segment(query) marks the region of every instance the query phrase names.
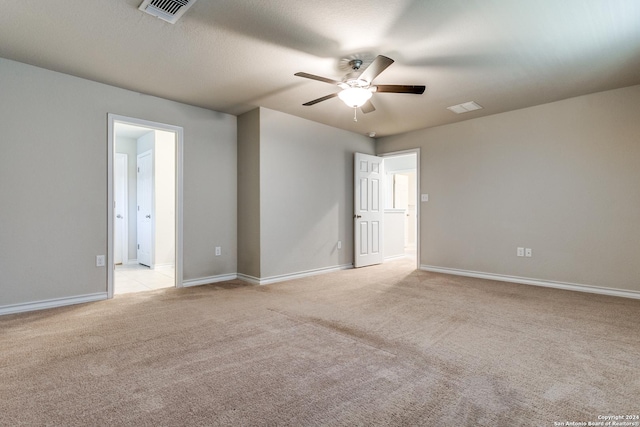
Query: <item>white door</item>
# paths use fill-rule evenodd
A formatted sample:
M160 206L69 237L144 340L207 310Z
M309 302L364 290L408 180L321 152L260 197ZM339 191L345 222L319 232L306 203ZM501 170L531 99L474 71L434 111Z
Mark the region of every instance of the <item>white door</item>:
M114 264L120 264L128 262L128 221L127 217L128 209L127 190L128 180L127 171L128 159L126 154L116 152L115 157L114 192L115 204L114 211L115 215L114 234Z
M153 222L152 216L153 210L153 168L151 151L149 150L137 156L137 255L138 263L144 265L152 267Z
M360 153L356 153L354 167L354 246L355 250L354 261L354 268L383 263L383 218L384 214L383 185L384 167L383 158Z

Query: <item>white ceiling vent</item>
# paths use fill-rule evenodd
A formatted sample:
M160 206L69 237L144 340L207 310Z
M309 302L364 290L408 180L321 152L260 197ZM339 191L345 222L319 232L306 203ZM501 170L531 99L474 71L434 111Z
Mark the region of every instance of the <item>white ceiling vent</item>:
M139 9L151 15L173 24L197 1L195 0L144 0L139 7Z
M448 107L446 108L458 114L460 114L480 109L484 108L483 107L476 103L472 101L464 103Z

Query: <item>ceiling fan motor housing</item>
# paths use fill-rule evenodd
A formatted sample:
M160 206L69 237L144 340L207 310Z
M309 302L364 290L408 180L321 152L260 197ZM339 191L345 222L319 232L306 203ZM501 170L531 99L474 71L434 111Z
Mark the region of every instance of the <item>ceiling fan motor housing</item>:
M354 59L348 62L352 70L356 71L360 69L363 63L364 62L360 59Z

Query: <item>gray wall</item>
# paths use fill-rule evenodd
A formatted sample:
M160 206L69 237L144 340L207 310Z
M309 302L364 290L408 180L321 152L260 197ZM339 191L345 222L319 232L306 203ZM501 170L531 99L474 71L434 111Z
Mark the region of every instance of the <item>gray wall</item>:
M184 127L184 279L192 279L236 272L236 117L161 99L97 83L0 58L0 153L0 306L43 300L106 292L107 276L106 267L95 267L95 256L107 253L107 112ZM214 257L214 246L223 246L223 256Z
M379 139L376 152L381 153L421 147L421 193L429 193L429 202L421 203L421 264L426 265L630 290L640 290L640 121L640 86L598 93L525 109ZM517 246L533 248L533 258L516 257Z
M238 228L237 232L238 240L238 273L258 278L260 277L260 169L260 110L259 108L238 116L238 129Z
M261 278L322 268L351 264L353 260L353 165L355 152L374 154L374 141L367 137L268 109L260 108L260 188ZM338 240L342 241L342 250L336 248Z
M264 108L259 108L238 117L238 272L256 278L264 279L270 277L344 265L353 263L353 152L374 153L374 142L370 138ZM342 250L337 249L338 240L343 242Z

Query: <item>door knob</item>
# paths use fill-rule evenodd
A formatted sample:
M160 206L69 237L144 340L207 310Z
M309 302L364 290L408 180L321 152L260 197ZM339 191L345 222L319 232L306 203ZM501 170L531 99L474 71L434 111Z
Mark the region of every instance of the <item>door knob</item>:
M119 214L117 214L116 218L120 219L124 217L123 216Z
M152 217L150 215L146 215L145 217L150 219Z

